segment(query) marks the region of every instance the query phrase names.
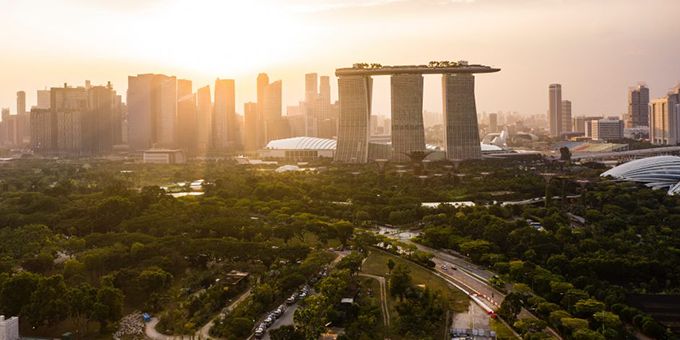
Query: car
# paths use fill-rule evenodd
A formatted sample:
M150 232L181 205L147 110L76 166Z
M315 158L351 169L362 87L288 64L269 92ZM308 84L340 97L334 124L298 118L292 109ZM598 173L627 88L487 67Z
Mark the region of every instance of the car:
M263 337L265 333L266 329L260 327L256 329L254 333L255 337L255 338L259 339Z
M274 318L270 315L269 315L265 318L264 323L268 326L269 326L274 322L275 318Z
M306 292L302 292L299 296L300 299L302 299L306 298L307 294Z
M443 270L447 270L447 266L446 265L442 265L441 267Z

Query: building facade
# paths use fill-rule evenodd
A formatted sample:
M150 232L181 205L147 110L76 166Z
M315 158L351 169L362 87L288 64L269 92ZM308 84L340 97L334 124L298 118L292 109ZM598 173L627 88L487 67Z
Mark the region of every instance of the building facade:
M560 84L550 84L549 87L549 105L548 112L549 134L552 137L559 137L562 132L562 88Z
M561 105L561 114L562 118L561 126L562 130L560 134L567 132L573 132L572 125L572 102L568 100L562 100Z
M471 74L444 74L442 78L444 125L444 139L446 147L446 158L453 160L476 159L481 158L481 150L479 134L474 89L474 76Z
M649 93L649 89L643 84L639 84L638 86L629 88L628 95L628 110L625 122L626 128L649 127L649 104L650 100Z
M391 76L391 103L392 119L391 123L392 137L392 160L399 162L404 162L409 160L409 153L416 151L425 151L425 139L423 117L423 76L420 74L400 74Z
M680 143L680 84L664 97L652 101L650 106L649 135L651 143L658 145L676 145Z
M590 137L594 140L610 141L619 140L623 138L624 134L624 121L617 119L601 119L597 120L591 120L592 131L592 135Z

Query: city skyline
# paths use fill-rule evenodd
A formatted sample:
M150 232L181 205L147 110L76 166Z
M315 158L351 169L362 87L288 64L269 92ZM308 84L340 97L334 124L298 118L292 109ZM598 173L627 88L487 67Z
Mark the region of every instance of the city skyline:
M510 4L497 1L433 1L424 6L411 1L291 1L274 3L269 1L215 3L207 1L191 3L177 1L170 5L156 1L121 2L106 4L70 0L56 5L39 1L3 1L3 12L0 17L8 28L0 33L6 51L1 66L0 107L9 107L14 115L17 91L25 91L28 108L36 103L36 90L67 83L80 84L84 78L100 84L110 80L120 93L125 93L127 75L153 73L173 75L180 79L191 79L197 88L212 84L216 78L234 79L236 84L236 111L243 116L243 103L256 100L255 74L263 72L283 81L282 98L284 107L304 99L304 73L332 74L334 69L362 61L389 64L422 63L424 56L437 60L466 59L504 68L504 72L490 82L480 82L477 92L479 112L516 111L526 115L544 113L547 105L543 89L550 83L559 83L569 90L567 96L577 104L573 115L606 114L624 114L627 110L625 100L628 87L642 80L649 84L651 100L662 96L678 82L678 47L667 43L680 24L670 18L680 7L675 1L654 0L644 5L631 1L603 1L593 4L583 1L523 1ZM389 115L389 77L375 77L373 113ZM442 112L438 77L425 76L423 110ZM659 20L629 23L625 18L635 15L651 17L651 12ZM330 82L333 101L337 99L337 79L333 76ZM229 44L208 44L220 34L228 40ZM142 24L136 19L151 12L150 23ZM551 34L561 36L559 44L550 41ZM192 25L199 20L185 18L197 16L206 25ZM185 25L169 25L180 20L188 20ZM169 44L180 38L185 44ZM421 17L427 17L428 25L424 26Z

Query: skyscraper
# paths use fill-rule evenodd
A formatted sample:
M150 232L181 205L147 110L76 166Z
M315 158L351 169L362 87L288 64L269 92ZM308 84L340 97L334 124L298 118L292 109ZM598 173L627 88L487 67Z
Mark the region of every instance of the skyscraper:
M88 89L88 109L87 113L81 116L82 125L81 127L83 152L87 154L105 154L111 152L115 140L121 138L115 135L120 133L114 121L121 116L117 114L116 95L110 83L106 86L93 86Z
M215 91L213 125L213 147L217 150L223 150L234 147L239 143L236 139L236 130L235 95L235 84L234 80L226 79L217 79L215 82Z
M197 125L196 134L197 152L202 155L205 155L211 147L212 131L212 107L210 87L208 85L197 90Z
M626 128L645 127L649 126L649 89L644 84L640 84L635 87L629 88L628 95L628 112L625 121Z
M196 153L197 131L197 120L196 103L191 80L178 79L177 83L178 105L177 103L178 121L178 146L186 150L188 154L192 155Z
M265 89L264 113L265 129L265 144L272 140L287 137L288 129L282 118L282 81L278 80L267 85Z
M128 76L128 85L127 101L128 109L128 143L133 150L146 150L156 144L163 147L175 147L177 130L177 77L152 74L144 74L136 76Z
M391 121L392 131L392 160L399 162L409 161L409 153L416 151L425 151L425 140L423 118L423 76L420 74L396 74L391 76L391 105L392 117Z
M257 103L249 102L244 104L244 135L243 133L244 140L243 142L245 151L253 151L258 149L257 136L257 117L258 119L257 110Z
M561 133L566 132L572 132L572 105L571 101L567 100L562 100L561 103Z
M550 137L559 137L562 132L562 107L561 84L551 84L549 87L549 107L548 111L549 133Z
M41 109L50 109L50 105L51 101L50 96L50 90L37 90L37 104L36 108Z
M17 91L17 109L16 120L17 118L16 128L15 145L20 146L26 144L30 141L30 114L27 113L26 108L26 93L23 91Z
M651 111L649 123L649 134L650 142L657 145L676 145L680 144L680 83L664 97L656 99L651 102Z
M474 83L475 77L471 74L464 74L442 74L442 81L444 122L444 139L446 146L446 158L452 160L477 159L481 158L481 152L474 89Z
M496 113L490 113L489 116L489 133L494 133L498 132L498 114Z
M338 138L335 157L336 161L348 163L366 163L368 159L369 124L371 112L372 79L370 76L358 75L345 75L338 77L338 92L341 103L340 108L340 118L338 126Z
M314 137L318 136L319 108L318 79L318 75L315 73L305 74L305 99L304 103L305 125L305 135Z
M154 143L162 147L176 148L177 144L177 81L175 76L169 76L159 75L154 80L159 83L155 86L159 92L156 93L157 98L153 98L158 101L158 110L156 114L156 139Z
M26 113L26 93L23 91L18 91L17 94L17 115L22 115Z
M257 122L256 126L257 144L258 142L257 148L263 147L266 143L265 120L265 115L264 110L266 98L266 89L269 84L269 76L265 73L260 73L257 78Z

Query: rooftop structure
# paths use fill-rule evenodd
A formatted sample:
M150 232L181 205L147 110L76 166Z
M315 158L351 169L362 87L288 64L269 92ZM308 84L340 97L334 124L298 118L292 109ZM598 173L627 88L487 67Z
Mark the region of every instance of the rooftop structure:
M335 71L336 76L361 75L365 75L369 76L376 75L415 74L447 74L464 73L468 74L477 73L491 73L500 71L500 69L478 64L469 64L465 61L452 62L444 61L439 61L435 62L431 62L427 65L413 65L385 66L378 64L365 64L363 63L355 64L350 68L339 68Z
M337 151L334 156L335 161L347 163L365 163L369 161L370 125L372 94L372 76L387 75L391 76L392 107L390 155L393 161L402 162L408 160L408 153L425 150L424 139L424 126L422 114L423 96L423 74L442 74L443 110L444 117L446 158L460 160L481 158L481 154L474 89L474 73L488 73L501 71L500 69L482 65L471 65L464 61L453 62L445 61L438 61L423 65L389 66L361 63L349 68L337 68L340 109L338 128Z
M680 157L676 156L657 156L634 160L615 167L601 174L602 177L612 177L621 180L641 183L653 189L667 189L669 195L674 195L680 193Z

